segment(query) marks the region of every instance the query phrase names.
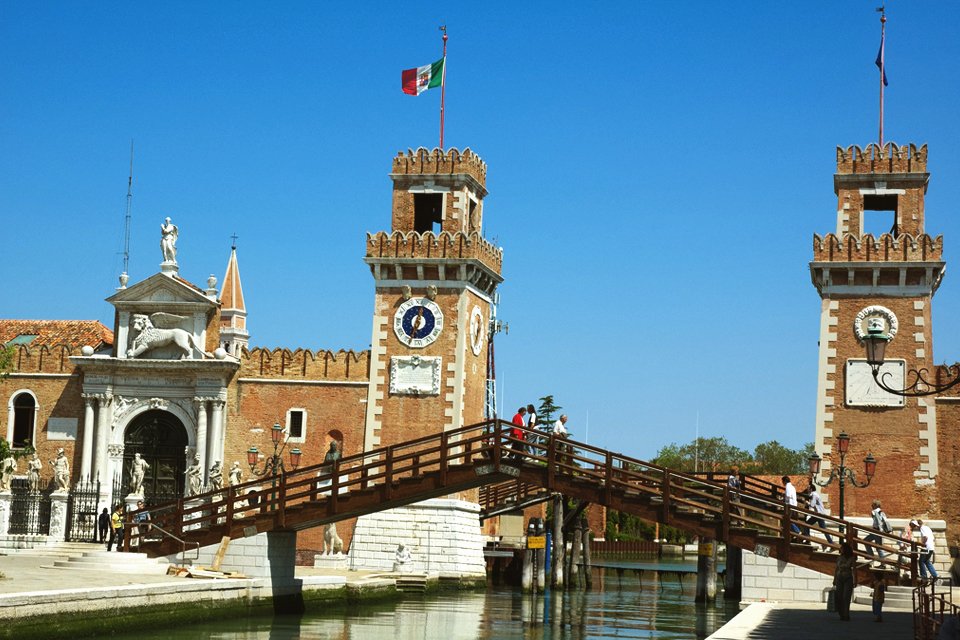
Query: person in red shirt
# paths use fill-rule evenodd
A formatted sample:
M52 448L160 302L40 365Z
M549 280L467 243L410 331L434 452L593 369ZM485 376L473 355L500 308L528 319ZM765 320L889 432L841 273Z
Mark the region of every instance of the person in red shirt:
M512 456L515 458L520 458L524 448L525 433L522 429L525 425L524 417L526 413L526 408L520 407L515 415L512 419L512 423L514 427L510 429L510 437L516 440L511 442L510 446L516 453Z

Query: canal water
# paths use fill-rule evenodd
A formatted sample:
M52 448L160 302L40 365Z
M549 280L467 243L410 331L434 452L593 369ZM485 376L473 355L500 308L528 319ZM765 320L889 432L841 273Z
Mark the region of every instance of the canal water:
M398 602L333 607L329 612L311 610L303 616L250 617L126 633L116 633L111 637L123 639L215 640L371 639L390 638L428 640L489 639L493 640L526 638L577 640L591 638L641 638L645 639L702 640L718 629L738 612L736 601L728 602L719 594L715 603L700 606L694 603L696 575L659 574L645 570L641 577L628 569L619 579L616 571L595 569L593 590L529 595L507 587L491 587L482 592L449 592L420 596L407 595Z

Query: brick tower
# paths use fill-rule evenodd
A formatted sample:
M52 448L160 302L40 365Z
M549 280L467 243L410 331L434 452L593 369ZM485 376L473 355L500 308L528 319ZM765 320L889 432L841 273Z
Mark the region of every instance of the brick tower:
M365 259L376 282L368 405L364 440L367 450L483 421L486 386L488 324L494 291L501 280L502 251L482 238L483 202L485 195L486 164L470 150L420 150L397 154L393 161L392 230L368 235Z
M823 473L828 475L831 462L837 465L836 436L845 431L852 438L845 464L863 478L863 459L869 451L879 460L875 477L867 489L847 489L844 509L848 515L868 515L872 498L880 498L887 513L894 517L929 511L935 500L935 484L938 471L935 401L931 398L902 398L877 388L865 359L862 339L868 318L880 318L893 337L883 367L888 385L902 389L905 371L933 367L931 301L943 277L942 236L932 238L924 232L924 197L928 186L927 147L888 145L838 148L834 187L838 200L836 232L814 237L814 257L810 265L812 280L822 298L820 330L815 449L824 458ZM891 229L877 237L864 233L864 218L868 216L888 215ZM833 513L838 513L837 481L827 488Z

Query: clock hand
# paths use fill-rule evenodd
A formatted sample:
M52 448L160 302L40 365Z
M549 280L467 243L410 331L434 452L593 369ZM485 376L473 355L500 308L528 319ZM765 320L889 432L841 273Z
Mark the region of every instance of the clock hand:
M418 314L412 325L410 337L408 341L408 345L414 339L416 338L417 330L418 332L422 319L423 321L423 315L424 307L420 306Z

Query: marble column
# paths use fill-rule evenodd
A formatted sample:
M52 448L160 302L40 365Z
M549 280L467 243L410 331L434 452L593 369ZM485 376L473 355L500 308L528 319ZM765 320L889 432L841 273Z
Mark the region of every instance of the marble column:
M67 502L70 495L66 492L53 492L50 497L50 516L49 539L57 541L65 541L66 537L67 519Z
M197 426L196 453L199 457L203 472L203 486L205 487L207 483L207 477L209 466L207 463L207 433L208 429L207 406L207 398L195 398L195 402L197 406Z
M97 427L96 432L96 456L94 466L94 477L100 481L102 488L111 486L111 480L108 476L108 449L112 409L111 406L112 396L106 395L98 395Z
M206 469L212 467L215 461L224 462L223 457L223 441L224 429L223 421L224 417L223 410L225 402L219 398L212 401L212 412L209 449L208 463Z
M6 536L9 532L10 516L12 504L12 493L9 491L2 491L0 494L0 536Z
M94 399L90 394L83 395L85 405L82 438L81 472L80 477L82 481L89 481L92 475L93 439L95 426L94 421L95 416L93 403Z

